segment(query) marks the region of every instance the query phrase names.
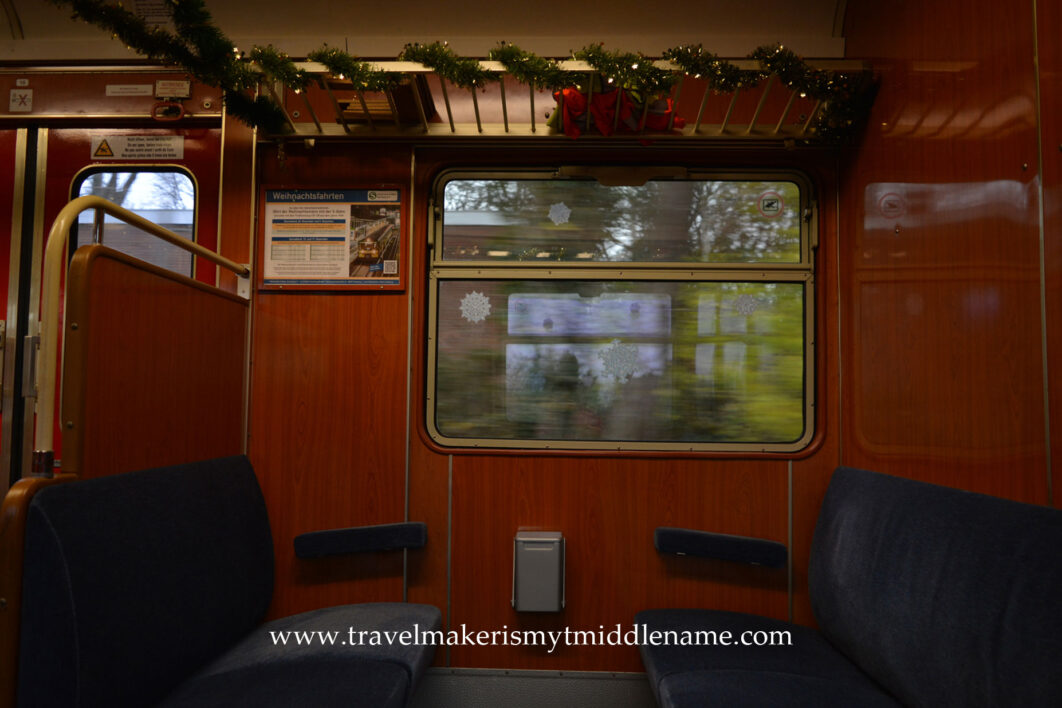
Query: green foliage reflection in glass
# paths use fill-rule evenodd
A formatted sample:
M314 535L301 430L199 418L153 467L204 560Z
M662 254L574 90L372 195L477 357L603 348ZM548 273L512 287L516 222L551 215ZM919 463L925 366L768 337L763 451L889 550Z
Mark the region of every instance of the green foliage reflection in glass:
M445 185L441 259L445 260L609 262L783 263L796 263L801 260L799 189L795 183L780 181L651 181L641 186L603 186L592 180L459 179Z
M704 443L784 443L798 441L804 433L804 283L800 282L491 281L447 280L440 283L436 402L436 421L439 431L448 437L517 440L652 441Z

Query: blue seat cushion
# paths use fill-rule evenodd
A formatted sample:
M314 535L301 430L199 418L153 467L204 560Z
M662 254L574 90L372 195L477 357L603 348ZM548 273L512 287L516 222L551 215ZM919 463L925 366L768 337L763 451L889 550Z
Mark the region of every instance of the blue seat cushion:
M838 706L895 707L899 704L815 630L778 620L748 614L708 610L660 609L644 611L637 615L636 624L644 625L646 636L655 631L674 632L681 642L683 632L729 632L732 642L739 642L744 632L790 632L791 645L768 646L716 645L684 646L680 644L642 645L641 652L651 685L660 705L667 707L704 706L709 698L712 705L729 706Z
M1062 705L1062 673L1057 670L1062 651L1062 614L1059 596L1062 586L1062 511L851 468L839 468L832 478L817 522L809 569L810 596L819 627L827 639L906 704L932 706Z
M283 706L298 705L390 708L405 706L432 658L435 648L427 642L415 643L416 634L440 629L441 617L437 607L402 603L377 603L331 607L282 618L261 626L228 651L184 682L161 705L166 708L212 706Z
M271 601L273 577L273 547L266 507L252 467L246 457L231 457L50 486L34 496L27 515L20 641L19 703L26 706L55 705L101 706L154 704L187 676L235 643L260 623Z
M901 705L887 695L861 682L837 681L813 676L756 670L705 670L670 676L662 682L660 690L660 704L674 708L703 708L707 705L724 707L749 708L775 708L782 705L789 708L895 708Z

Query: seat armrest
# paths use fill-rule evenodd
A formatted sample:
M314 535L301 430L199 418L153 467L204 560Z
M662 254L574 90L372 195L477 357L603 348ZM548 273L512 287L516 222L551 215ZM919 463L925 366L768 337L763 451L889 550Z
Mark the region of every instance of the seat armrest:
M654 533L654 544L658 552L703 557L777 568L785 566L788 559L788 552L786 546L778 542L762 539L672 527L658 527Z
M301 534L294 539L294 548L296 556L305 559L356 553L421 548L426 544L427 538L426 524L419 522L396 523L324 530Z

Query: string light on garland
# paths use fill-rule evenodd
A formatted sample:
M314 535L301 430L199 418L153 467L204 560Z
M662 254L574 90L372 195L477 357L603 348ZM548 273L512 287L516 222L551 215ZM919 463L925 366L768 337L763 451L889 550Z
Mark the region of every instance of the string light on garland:
M763 72L744 70L706 50L700 45L694 46L681 46L664 51L662 57L679 67L685 74L706 80L711 90L726 93L731 92L739 88L757 85L764 77Z

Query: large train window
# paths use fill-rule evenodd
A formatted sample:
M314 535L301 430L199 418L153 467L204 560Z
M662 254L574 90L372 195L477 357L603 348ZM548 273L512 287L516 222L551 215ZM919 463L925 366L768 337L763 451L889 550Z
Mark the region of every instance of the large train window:
M552 171L511 174L446 172L437 183L431 278L427 423L430 434L442 445L487 447L755 451L794 451L807 445L813 434L813 209L808 180L791 173L689 175L683 179L650 179L637 186L611 186L592 179L567 179Z
M185 170L176 166L112 167L90 167L77 176L72 189L73 197L92 195L100 196L192 241L195 235L196 193L193 177ZM187 276L193 277L193 259L190 253L154 237L107 215L104 224L101 242L105 245L144 261ZM74 248L94 242L94 213L85 212L80 215L74 241Z

